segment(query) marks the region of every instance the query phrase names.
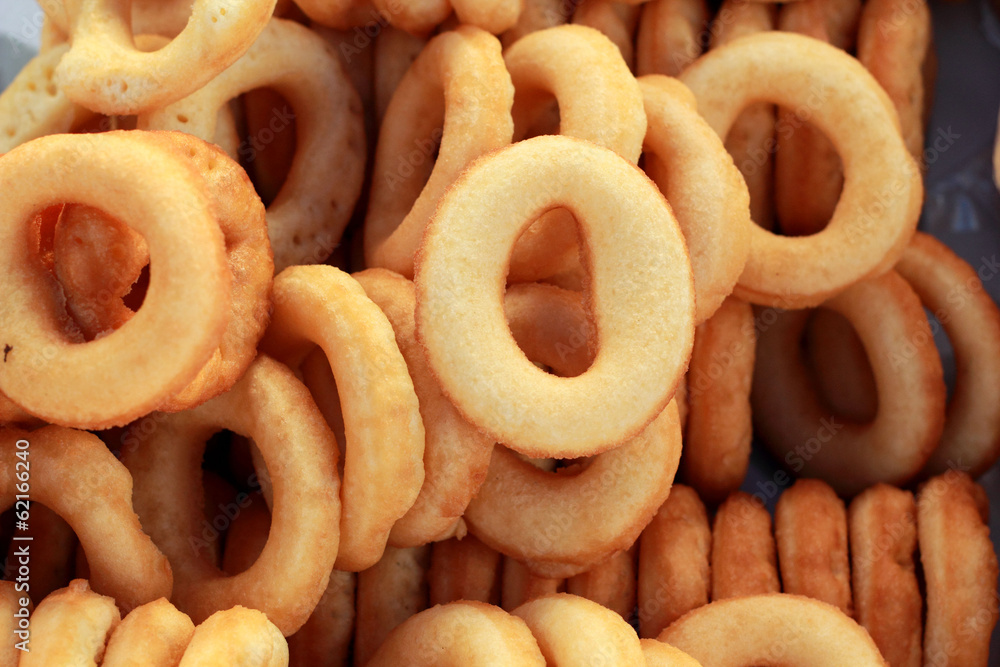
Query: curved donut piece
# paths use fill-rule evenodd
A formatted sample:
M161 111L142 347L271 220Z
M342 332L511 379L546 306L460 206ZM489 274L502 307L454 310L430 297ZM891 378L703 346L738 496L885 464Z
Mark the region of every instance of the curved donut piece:
M806 237L781 237L755 225L751 227L750 255L734 294L748 302L788 309L814 306L862 279L884 273L898 260L916 227L923 195L921 172L908 152L899 131L899 122L889 99L877 82L854 58L834 47L804 36L778 32L766 32L747 36L708 52L682 74L681 79L696 94L699 111L720 136L725 138L740 112L751 102L764 99L798 111L802 119L813 123L832 139L844 164L845 185L832 220L822 232Z
M290 265L323 262L340 240L361 191L365 159L365 140L360 100L337 57L317 34L294 22L273 18L243 57L201 89L182 99L139 117L140 129L179 130L209 141L215 136L218 111L231 99L256 88L270 87L285 97L294 110L299 147L284 186L266 212L276 272ZM291 120L275 115L273 127L286 128ZM250 157L256 154L252 145L240 146L241 157Z
M515 139L523 138L552 108L551 103L553 96L559 112L559 134L587 140L610 149L633 163L637 163L646 131L646 116L639 87L614 44L596 29L577 25L564 25L532 33L509 47L503 56L515 90L512 112ZM545 213L519 237L510 260L508 280L512 282L531 282L550 277L577 264L579 255L576 225L571 214L563 208Z
M479 602L459 601L425 610L411 617L392 632L367 664L371 667L415 667L427 665L473 667L502 664L517 667L525 666L544 667L546 662L536 642L524 621L494 606Z
M8 508L15 505L16 494L23 493L23 480L18 480L15 464L23 461L18 452L26 452L31 473L29 485L31 497L62 517L73 529L87 555L91 580L96 591L110 596L125 610L171 594L173 578L170 564L141 527L132 505L133 481L129 473L108 450L100 439L90 433L49 426L29 433L12 429L0 430L0 449L2 453L0 507ZM95 488L101 488L101 494L94 494Z
M178 610L167 599L161 598L131 610L109 636L101 667L153 667L161 665L174 665L179 663L195 631L195 626L189 617Z
M265 27L275 7L276 0L252 0L235 4L226 0L195 0L186 26L174 40L156 52L142 52L135 47L128 18L132 4L113 0L79 0L67 15L71 46L55 70L56 81L68 97L83 106L108 115L136 114L164 107L200 89L241 57Z
M704 664L725 667L774 663L805 665L812 667L831 667L850 664L860 667L888 667L866 631L853 620L831 605L807 598L785 594L771 594L736 598L713 602L690 612L661 633L658 639L683 651ZM732 641L732 637L739 637L741 641Z
M411 508L424 481L425 432L413 384L390 322L357 281L333 266L317 265L286 268L275 280L273 320L260 348L291 367L297 369L318 344L323 350L335 376L343 410L346 437L342 493L343 510L337 570L360 571L379 561L393 524Z
M685 86L677 80L659 76L646 76L639 79L649 123L643 147L646 155L646 171L663 193L670 205L685 237L691 262L696 295L695 324L707 321L721 306L740 278L749 255L752 222L750 218L750 200L746 185L720 139L698 113Z
M27 667L42 667L54 665L74 665L99 664L108 638L120 622L120 613L113 599L98 594L90 590L87 580L75 579L68 587L50 594L38 605L31 617L31 637L30 650L22 654L18 664Z
M414 256L428 223L445 192L469 163L480 156L510 144L513 134L513 124L510 114L514 90L502 57L499 41L488 33L469 25L437 36L428 42L399 83L386 111L382 124L375 156L370 200L364 226L365 263L369 267L385 267L412 279ZM432 156L438 148L436 161Z
M468 420L515 451L537 458L571 458L604 452L635 436L664 410L683 374L693 341L694 294L685 242L669 207L651 182L637 168L613 152L578 139L561 136L541 136L518 143L475 162L448 191L426 231L416 263L417 333L444 391ZM567 207L579 222L585 259L591 275L590 305L601 346L592 366L578 377L558 378L534 366L517 346L507 328L502 299L507 261L518 237L545 209ZM520 175L516 186L508 176L513 173Z
M965 470L972 478L981 475L1000 458L1000 403L989 398L1000 394L1000 312L974 269L941 242L921 231L914 236L895 270L909 282L925 307L933 313L951 341L957 370L954 392L948 403L943 433L923 472L927 476L953 469Z
M556 666L588 664L598 657L606 664L623 665L643 665L645 661L639 639L632 627L617 613L585 598L564 593L560 593L533 600L515 609L511 614L524 620L538 644L547 664ZM580 628L586 628L586 632L581 633Z
M145 527L170 560L175 572L174 602L197 623L217 611L241 604L263 609L283 633L291 634L305 623L326 588L338 549L340 515L339 480L336 473L337 448L334 438L307 391L287 368L261 354L232 390L196 408L172 415L156 414L136 424L125 439L122 458L136 480L135 507ZM248 570L228 577L210 560L211 553L201 535L203 494L200 463L207 438L223 428L253 439L268 467L266 474L273 496L273 524L263 552ZM168 499L159 490L173 489ZM308 552L311 558L303 561L301 554Z
M261 611L237 606L217 612L197 626L178 667L287 667L289 659L287 642L277 627Z
M412 282L386 269L368 269L353 276L387 317L395 332L395 339L406 363L418 399L425 432L424 457L424 480L418 496L406 513L393 525L388 542L396 547L412 547L451 537L458 530L462 514L486 477L494 442L465 420L443 393L427 362L425 352L416 339L414 313L416 305L415 291Z

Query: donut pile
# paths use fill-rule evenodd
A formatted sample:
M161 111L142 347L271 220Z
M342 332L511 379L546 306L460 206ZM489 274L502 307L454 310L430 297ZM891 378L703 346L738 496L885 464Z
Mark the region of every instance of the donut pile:
M14 639L0 645L0 664L113 664L216 665L581 664L896 664L985 665L996 616L997 560L988 539L982 490L972 481L1000 458L1000 311L983 289L983 273L916 228L923 198L922 149L933 59L927 6L908 0L798 0L783 5L725 0L713 18L702 0L296 0L44 0L43 47L0 98L0 507L12 510L0 529L7 555L0 622ZM775 523L756 500L741 494L754 434L786 468ZM949 400L934 336L941 328L952 342L959 372ZM918 589L914 553L918 541L926 595Z

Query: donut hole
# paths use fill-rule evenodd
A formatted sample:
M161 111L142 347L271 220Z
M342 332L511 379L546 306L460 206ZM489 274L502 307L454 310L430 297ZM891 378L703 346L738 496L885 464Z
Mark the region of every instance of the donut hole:
M264 87L247 92L235 101L236 119L242 119L242 127L237 122L239 137L238 157L265 206L270 206L278 196L285 183L290 171L296 154L298 137L295 109L282 94L275 89Z
M868 424L874 421L878 411L879 401L874 373L863 344L852 324L840 314L825 308L818 308L809 316L801 343L803 356L820 400L836 416L846 421L859 424Z
M16 504L0 515L0 546L3 550L0 554L0 573L5 581L23 581L26 575L28 584L28 594L36 606L42 599L55 590L65 587L76 575L76 569L78 541L74 531L57 513L37 501L29 501L25 518L23 505ZM18 555L18 549L28 545L31 562L23 568Z

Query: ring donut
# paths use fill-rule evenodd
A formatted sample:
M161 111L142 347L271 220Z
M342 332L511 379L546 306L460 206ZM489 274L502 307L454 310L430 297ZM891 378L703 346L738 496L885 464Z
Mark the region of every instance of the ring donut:
M693 341L694 294L685 242L670 209L653 184L637 168L613 152L584 141L562 136L542 136L520 142L475 162L447 192L426 231L416 264L417 334L443 390L469 421L515 451L536 458L571 458L596 454L618 445L639 433L669 402L685 368ZM507 328L502 299L508 257L522 231L544 211L559 206L569 208L579 223L585 261L591 275L590 305L600 346L592 367L578 377L562 378L550 375L532 364L515 343ZM614 395L615 415L611 417L607 396ZM516 186L507 176L520 174Z
M839 49L802 35L767 31L747 36L708 52L682 74L681 79L696 94L699 111L722 138L726 136L740 112L751 102L764 99L797 111L831 138L844 164L845 186L832 219L822 232L806 237L781 237L755 225L751 227L750 258L733 294L749 302L788 309L815 306L863 278L884 273L898 260L916 227L923 194L921 172L907 150L899 131L899 121L885 92L858 62Z

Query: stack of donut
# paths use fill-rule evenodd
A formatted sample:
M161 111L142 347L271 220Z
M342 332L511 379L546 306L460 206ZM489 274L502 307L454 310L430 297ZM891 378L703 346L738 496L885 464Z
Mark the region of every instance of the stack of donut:
M3 622L30 633L30 643L0 645L0 664L132 664L145 649L150 664L279 665L481 663L738 664L986 664L997 574L976 477L1000 456L1000 315L975 269L917 227L923 196L921 150L932 61L928 8L900 0L797 0L783 5L727 0L712 17L702 1L399 0L46 0L43 49L0 97L0 505L13 510L0 529L6 552ZM776 543L767 511L736 492L746 477L753 435L800 481L778 502ZM941 326L953 344L958 373L950 401L934 336ZM919 538L926 596L915 587L914 545ZM720 506L711 531L705 506Z

